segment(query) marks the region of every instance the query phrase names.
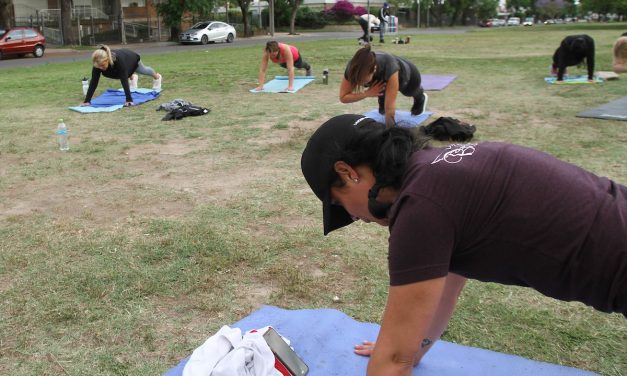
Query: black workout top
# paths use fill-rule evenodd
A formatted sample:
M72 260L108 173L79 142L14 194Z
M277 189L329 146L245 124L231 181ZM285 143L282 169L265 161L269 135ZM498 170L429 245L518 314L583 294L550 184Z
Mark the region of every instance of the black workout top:
M627 188L606 178L600 177L542 152L520 146L496 143L452 144L445 148L424 149L413 153L398 198L390 211L389 272L391 285L403 285L445 276L449 271L477 280L530 287L548 296L567 301L576 300L592 306L601 311L627 313Z
M104 71L93 66L89 88L86 96L84 102L90 102L99 82L99 79L101 74L108 78L120 80L125 93L127 103L128 102L132 102L132 97L130 91L128 79L134 73L138 66L141 57L136 53L127 49L111 50L113 57L114 63L108 67L108 69Z
M404 91L405 87L410 83L412 72L416 72L413 74L419 74L417 68L410 62L400 57L382 52L374 52L376 59L376 70L374 74L372 82L382 81L386 83L394 73L398 72L399 86L399 91ZM350 60L346 67L344 76L348 81L348 71L351 63ZM418 78L418 82L420 82L419 76Z

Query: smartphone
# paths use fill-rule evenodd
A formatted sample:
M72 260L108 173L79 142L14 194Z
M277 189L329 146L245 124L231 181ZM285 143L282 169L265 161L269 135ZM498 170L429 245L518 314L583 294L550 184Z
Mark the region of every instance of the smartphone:
M274 354L288 370L293 376L305 376L308 372L308 367L304 362L286 342L281 337L272 327L269 327L265 334L263 336L266 342Z

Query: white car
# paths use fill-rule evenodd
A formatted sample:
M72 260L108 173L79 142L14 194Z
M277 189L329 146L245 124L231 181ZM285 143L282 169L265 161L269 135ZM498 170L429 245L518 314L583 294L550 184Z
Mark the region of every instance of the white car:
M520 18L516 17L510 17L507 21L507 26L520 26L521 22L520 23Z
M492 20L492 23L493 27L497 27L504 26L506 25L506 21L502 19L501 19L496 18Z
M191 28L179 34L179 42L183 44L190 43L197 43L206 44L210 42L223 41L228 43L232 43L235 40L236 34L235 28L232 26L223 22L215 21L207 21L196 23Z
M524 19L523 26L533 26L534 22L534 18L532 17L528 17Z

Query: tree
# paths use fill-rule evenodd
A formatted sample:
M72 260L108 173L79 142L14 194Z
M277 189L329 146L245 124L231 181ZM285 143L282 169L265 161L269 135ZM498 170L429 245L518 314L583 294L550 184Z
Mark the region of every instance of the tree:
M238 4L240 7L242 14L242 20L244 28L244 34L245 36L249 36L248 12L249 10L250 4L253 0L237 0Z
M12 0L0 0L0 28L8 29L12 26L11 22L10 11L13 5Z
M295 22L298 9L302 2L302 0L287 0L289 4L291 12L290 17L290 33L288 33L292 35L295 34Z
M64 45L74 45L78 42L76 34L72 32L72 18L73 0L61 0L61 27Z
M565 7L565 3L564 0L537 0L535 4L537 9L540 14L545 16L548 18L555 18L562 14Z
M164 24L171 28L171 38L176 38L179 33L182 16L187 12L198 14L204 16L210 13L215 6L215 0L166 0L168 1L158 4L157 5L157 10L159 14L163 19Z

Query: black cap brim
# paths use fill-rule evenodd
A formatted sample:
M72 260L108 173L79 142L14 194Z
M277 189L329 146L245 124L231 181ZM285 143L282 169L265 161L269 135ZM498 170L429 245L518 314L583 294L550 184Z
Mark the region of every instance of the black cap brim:
M333 206L329 191L326 198L323 201L323 231L325 236L332 231L348 225L354 222L353 218L350 215L342 206L334 205Z

